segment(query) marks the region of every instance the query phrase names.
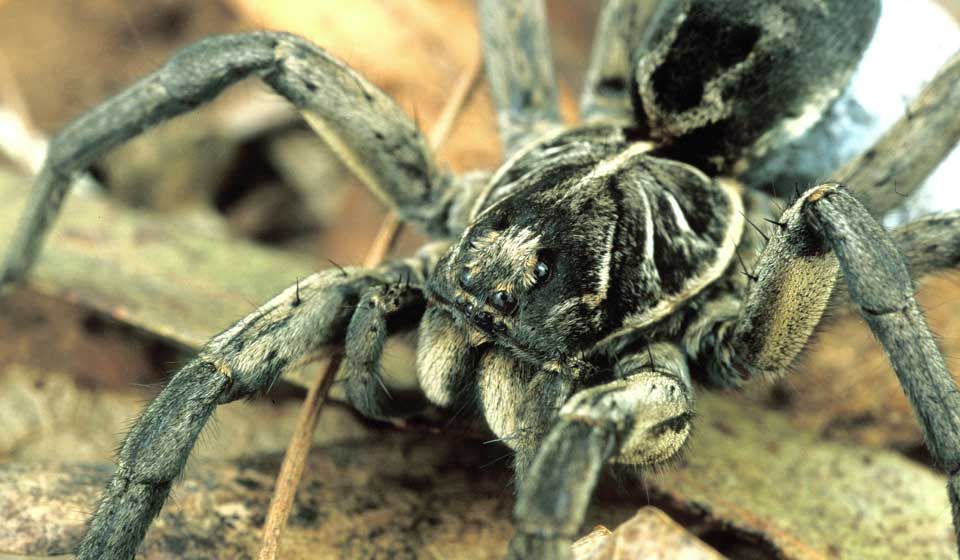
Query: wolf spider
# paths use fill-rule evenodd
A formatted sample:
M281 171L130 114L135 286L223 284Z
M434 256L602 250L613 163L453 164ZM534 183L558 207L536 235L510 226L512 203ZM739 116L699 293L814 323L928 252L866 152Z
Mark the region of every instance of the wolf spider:
M289 365L327 345L344 343L343 377L350 402L367 417L382 416L379 359L392 325L419 323L418 378L428 400L443 407L474 403L493 432L514 450L518 489L510 554L514 558L568 558L602 466L611 461L639 465L659 464L677 453L688 437L694 406L692 383L725 387L782 373L800 353L841 283L883 345L917 415L933 459L947 473L955 520L960 510L960 396L914 299L909 263L915 275L956 265L956 213L915 222L892 238L870 214L883 208L878 189L852 192L836 182L811 187L779 210L775 198L734 179L764 152L804 130L810 116L823 112L848 80L876 25L879 2L722 0L664 3L646 30L639 27L639 2L608 0L603 7L581 105L582 123L568 127L561 119L541 1L480 0L479 11L488 74L506 162L493 174L458 177L437 167L417 126L389 97L328 53L290 33L261 32L212 37L185 48L156 72L67 125L53 140L0 278L16 282L27 272L74 176L110 149L150 127L208 101L242 77L256 76L294 105L364 183L401 216L436 237L415 255L371 269L325 270L297 283L209 341L146 408L120 449L117 467L79 548L79 558L131 558L217 405L266 391ZM771 238L745 224L772 223Z

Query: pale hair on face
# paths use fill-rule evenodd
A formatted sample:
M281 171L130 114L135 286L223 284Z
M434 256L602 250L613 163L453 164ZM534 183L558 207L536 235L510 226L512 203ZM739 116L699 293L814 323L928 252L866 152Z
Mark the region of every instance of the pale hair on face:
M471 248L475 251L473 255L482 255L482 260L475 256L465 265L475 272L495 264L500 269L512 271L512 277L499 279L499 283L491 288L495 290L513 291L517 289L530 289L536 282L535 268L538 261L538 252L540 248L540 234L526 227L511 226L501 231L491 230L476 238L471 243Z

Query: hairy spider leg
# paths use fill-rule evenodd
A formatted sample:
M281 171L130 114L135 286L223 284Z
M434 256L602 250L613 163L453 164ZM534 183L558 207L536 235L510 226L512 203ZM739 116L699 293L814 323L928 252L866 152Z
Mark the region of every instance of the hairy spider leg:
M107 150L145 128L210 99L241 76L258 75L307 114L308 120L339 150L350 166L377 192L391 200L407 218L422 221L432 232L456 231L449 224L464 224L470 207L457 192L476 192L435 171L416 128L402 113L400 125L390 115L400 111L380 92L308 42L284 34L263 33L209 39L185 50L166 67L72 125L56 139L31 207L33 225L22 226L3 279L16 277L28 267L41 240L30 231L43 233L65 192L67 178ZM156 515L204 422L218 403L265 389L292 359L338 339L353 324L354 309L368 289L389 287L391 280L381 272L350 271L343 277L330 270L291 288L211 341L149 407L121 449L120 466L95 516L85 543L86 557L101 557L104 549L123 557L131 557L151 518ZM657 358L652 373L641 370L608 387L610 393L583 391L562 406L571 390L537 373L529 386L550 391L556 398L539 400L538 416L559 409L561 417L526 474L541 468L551 471L525 477L531 489L521 486L517 519L526 528L519 533L514 550L557 550L557 557L569 556L567 514L575 518L581 499L559 504L533 479L554 480L570 497L588 495L596 475L582 476L618 452L609 446L609 425L644 392L629 389L633 385L650 392L649 382L661 376L665 385L684 386L661 370L670 361ZM544 130L560 126L555 82L549 61L542 3L529 0L518 2L483 0L480 8L490 77L507 154ZM872 26L870 17L850 12L841 1L830 3L843 32L796 15L793 3L722 0L711 4L744 16L743 29L751 27L760 11L787 7L789 18L799 18L801 35L818 47L809 51L826 67L823 72L779 69L795 75L774 82L789 91L838 85L855 62L853 52ZM679 126L687 146L695 146L707 157L726 156L729 144L736 155L752 137L733 130L697 125L686 111L671 111L655 76L670 67L673 32L696 44L697 31L711 27L683 27L683 18L664 17L661 32L643 46L652 50L644 68L638 69L636 98L657 105L650 111L634 111L638 118L656 111L656 118L644 121L670 140L670 126ZM366 363L378 349L382 315L391 305L374 306L378 309L356 319L357 329L372 328L377 336L357 338L353 352L358 363ZM741 88L740 97L720 104L747 115L760 117L772 100ZM749 65L716 63L712 73L689 77L703 85L715 78L741 79ZM842 43L838 49L816 38L820 32ZM689 163L691 152L674 149L673 154ZM388 135L374 125L383 120L395 134ZM491 357L489 375L504 373ZM468 361L452 365L451 372L470 365ZM578 448L588 458L568 455ZM686 80L683 72L664 75ZM599 428L588 423L595 412ZM426 184L406 181L428 177ZM685 421L665 425L681 428ZM329 72L331 86L321 76ZM446 385L438 393L449 395Z
M388 333L388 317L403 312L414 306L423 307L425 303L421 278L417 283L417 288L397 283L371 288L362 295L346 331L344 355L341 372L346 384L346 395L352 406L365 416L371 418L384 418L384 403L391 396L383 380L381 360ZM417 319L422 315L417 313Z
M182 50L158 71L74 121L54 138L0 277L2 283L20 279L35 260L44 235L60 207L73 174L85 168L110 149L150 127L189 110L215 97L225 88L246 76L257 76L294 104L356 174L405 219L419 222L431 232L446 236L460 228L471 205L468 201L484 181L478 174L462 182L437 171L419 129L389 97L346 66L309 42L290 34L262 32L209 38ZM417 257L370 271L331 270L303 279L206 344L196 359L180 370L144 412L127 437L118 456L118 468L96 510L79 550L80 558L131 558L168 494L173 480L178 476L200 431L217 405L267 390L288 366L342 340L351 323L358 325L346 343L349 363L367 363L381 352L386 321L381 314L422 311L422 283L436 259L436 246ZM392 293L399 277L409 279L391 306L363 311L355 321L351 319L358 301L371 302L375 294ZM356 388L361 382L354 379L351 394L361 408L375 400ZM375 335L373 341L358 334L363 326Z
M854 196L838 183L827 183L808 190L780 217L782 223L761 255L756 272L758 279L738 315L715 324L716 347L699 349L711 382L725 386L737 386L746 378L779 374L789 366L818 323L840 270L851 298L886 351L888 357L921 426L926 444L937 466L949 475L948 491L953 507L955 531L960 532L960 395L914 296L914 286L905 261L893 240ZM920 265L944 265L955 259L934 259ZM919 230L932 233L929 224ZM956 215L945 218L955 224ZM947 233L940 228L938 237Z
M693 393L686 359L678 347L668 343L656 343L621 358L615 369L616 380L577 392L561 407L556 421L538 450L521 487L514 510L515 535L510 544L509 557L518 560L529 558L569 558L570 544L577 536L602 468L610 460L639 465L658 463L674 455L687 440L693 408Z
M340 343L347 331L347 354L355 357L377 352L382 346L370 348L368 339L349 333L349 326L371 322L370 313L418 313L422 306L422 293L417 285L424 275L424 260L414 258L386 264L375 270L329 269L301 280L208 342L197 357L177 372L157 397L152 400L126 437L117 457L118 466L94 512L77 554L80 560L119 560L133 557L151 522L159 512L173 484L180 475L199 434L218 405L263 393L269 389L287 367L320 353L327 346ZM396 303L387 308L358 308L357 303L373 301L376 295L395 291ZM360 406L375 399L354 389L351 396ZM414 277L409 285L400 286L397 277ZM367 383L366 390L379 392L379 388ZM415 324L416 316L405 323ZM386 336L386 332L378 331L377 336Z
M562 126L556 82L549 45L543 0L479 0L478 13L484 48L486 69L498 122L504 155L508 157L525 144L546 133Z
M47 157L31 192L26 211L15 234L0 275L0 285L22 279L36 259L41 244L62 203L74 174L88 167L109 150L153 126L188 111L216 97L223 89L248 76L256 76L293 104L361 180L404 219L419 222L430 230L446 233L446 212L454 197L449 192L455 178L437 170L426 141L414 122L383 92L331 55L300 37L285 33L258 32L212 37L182 49L160 69L70 123L50 141Z
M634 111L634 97L637 93L633 74L636 64L643 32L654 14L657 3L643 0L606 0L600 13L580 103L581 119L586 123L609 123L629 127L636 126L637 121Z

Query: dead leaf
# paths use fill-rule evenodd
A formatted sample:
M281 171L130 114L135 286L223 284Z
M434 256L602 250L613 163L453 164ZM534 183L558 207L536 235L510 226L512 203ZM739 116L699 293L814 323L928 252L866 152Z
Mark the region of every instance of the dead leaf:
M481 47L473 2L462 0L406 0L391 2L372 0L340 0L306 3L301 0L264 1L260 0L226 0L243 21L254 27L287 31L304 36L340 58L387 92L411 115L415 115L423 129L429 130L437 118L457 77L479 54ZM493 168L500 160L499 143L490 99L484 86L461 116L459 127L464 133L452 135L439 154L439 159L459 171ZM566 84L561 83L561 105L566 116L571 119L576 112L576 96Z
M863 320L855 311L837 312L837 317L826 322L794 372L774 385L756 383L747 389L748 398L786 413L796 425L836 441L851 441L874 447L890 448L922 456L926 454L919 426L900 385L881 348ZM948 368L960 381L960 355L956 333L960 332L960 285L955 272L947 272L927 279L921 283L918 298L946 359Z
M573 553L576 560L582 560L591 558L597 549L603 546L606 540L613 533L603 525L597 525L590 532L574 542L572 546Z
M952 558L955 550L943 477L894 453L825 442L796 427L782 416L714 394L701 397L697 430L685 463L640 482L607 480L594 501L588 522L615 526L632 515L650 497L710 544L745 547L763 558ZM442 558L499 558L509 536L513 492L504 449L452 434L449 428L425 435L415 430L374 432L359 428L351 415L335 407L327 408L316 437L327 446L312 454L284 554L290 558L339 557L403 551ZM0 388L0 458L17 461L0 467L0 510L12 513L0 523L0 551L38 554L69 550L112 467L104 466L116 444L116 428L137 411L143 396L78 390L68 378L13 368L4 374ZM186 550L205 558L231 550L242 556L254 552L279 456L272 454L284 445L295 415L295 401L278 407L265 403L236 403L221 407L182 483L148 535L147 559ZM673 550L690 538L660 527L656 541L634 535L639 529L619 529L614 550L633 551L634 542L649 541L654 550ZM664 523L664 519L644 521L648 531Z
M381 2L374 0L344 0L306 3L299 0L285 0L266 2L255 0L227 0L227 4L250 26L291 32L304 36L343 60L392 96L407 113L415 116L424 130L429 130L438 117L450 91L460 74L479 53L480 44L472 3L460 1L419 1ZM499 148L494 121L484 90L461 116L461 124L471 134L453 135L440 153L440 159L458 169L489 168L499 161Z
M248 313L282 289L311 273L311 266L301 258L229 237L220 224L207 218L165 217L162 222L148 213L123 208L92 197L74 196L68 198L61 214L29 279L29 285L39 292L77 302L184 346L197 348L214 334ZM0 246L7 247L24 204L29 185L26 179L0 170L0 197L6 202L0 209Z
M722 560L724 557L704 543L661 511L649 506L641 509L631 518L619 526L613 533L601 526L573 544L575 560Z
M472 560L502 558L510 532L509 515L510 500L509 475L502 469L480 469L500 453L498 449L454 438L427 438L415 433L386 432L368 444L347 443L317 448L311 455L284 540L282 557L291 560L388 557L397 558L433 557ZM194 463L149 531L138 558L253 558L280 460L279 455L227 463L219 462ZM72 551L80 538L86 518L112 469L107 466L75 465L67 466L0 463L0 510L5 514L0 526L0 551L23 554L45 554Z
M5 369L0 376L0 461L28 463L111 463L123 433L118 431L139 414L145 401L152 396L153 390L103 391L79 387L72 377L51 372L42 373L16 364ZM197 461L224 461L246 457L280 453L286 447L294 428L300 402L289 399L275 404L266 399L230 403L219 407L194 456ZM326 445L346 441L358 441L371 437L369 429L346 408L334 404L324 407L314 439L314 445Z
M816 434L799 429L782 416L716 393L701 394L694 435L686 450L682 467L654 475L649 483L680 511L695 515L714 525L766 543L785 557L794 559L855 558L955 558L956 548L944 477L893 452L819 440Z
M955 554L943 479L922 466L891 453L820 440L821 423L805 429L775 413L727 394L701 396L697 431L683 465L619 492L600 495L589 519L613 526L633 514L647 495L708 542L734 557L736 550L722 546L731 539L754 546L760 557L797 558L863 557L946 558ZM330 447L314 453L289 536L291 558L374 554L500 557L508 536L512 490L502 467L477 468L506 452L441 435L388 434L376 441ZM117 210L102 203L73 197L35 276L36 285L46 292L68 297L192 348L312 268L293 256L227 240L219 226L160 222L144 213ZM472 10L467 3L315 3L293 7L292 0L272 4L283 16L248 0L231 0L250 26L292 30L311 36L392 93L428 128L476 40ZM278 461L273 458L196 465L148 537L147 556L251 554ZM42 551L68 550L109 472L108 467L12 465L0 466L6 497L0 511L15 513L0 522L0 549ZM481 94L441 158L459 169L488 166L499 159L490 102ZM876 387L871 381L846 385L851 368L825 353L820 362L807 365L826 376L818 402L846 403ZM4 246L21 204L26 181L0 174L0 194L7 203L0 211L0 246ZM882 416L895 387L883 389L866 408ZM863 365L868 347L851 342L845 364ZM797 372L792 378L811 387L823 379ZM118 70L111 92L133 78ZM355 227L344 229L339 240L363 236ZM847 347L847 334L823 335L823 345L841 338ZM156 66L170 52L150 49ZM795 415L816 414L815 406L803 406ZM25 440L22 422L12 451ZM87 99L85 88L77 94L89 105L103 96ZM42 87L64 94L70 86L51 88L48 80ZM382 28L370 32L369 21L382 21ZM55 409L57 403L21 399ZM564 48L563 53L586 53L587 49ZM65 13L55 5L40 13ZM68 445L52 438L51 450ZM55 108L76 115L79 107ZM842 409L836 417L850 417L851 409ZM354 202L350 217L366 202ZM904 426L913 419L895 416ZM589 31L589 21L574 21ZM93 445L105 447L99 434Z

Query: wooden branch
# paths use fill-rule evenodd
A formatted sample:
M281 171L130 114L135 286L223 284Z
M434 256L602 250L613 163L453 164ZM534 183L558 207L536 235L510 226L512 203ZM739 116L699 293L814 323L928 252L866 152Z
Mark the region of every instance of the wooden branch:
M281 537L296 495L296 491L303 473L322 405L339 368L342 356L338 354L331 358L323 372L311 387L301 409L296 429L284 457L264 526L261 548L257 560L276 560L279 556ZM460 78L430 135L431 146L436 153L449 135L457 117L478 80L482 64L479 56ZM390 214L382 226L364 261L364 267L371 268L383 261L399 234L401 223L394 214Z
M848 186L874 215L882 215L902 204L905 197L914 192L955 146L960 138L960 53L956 53L941 69L936 76L908 107L905 115L870 148L835 172L834 178Z

